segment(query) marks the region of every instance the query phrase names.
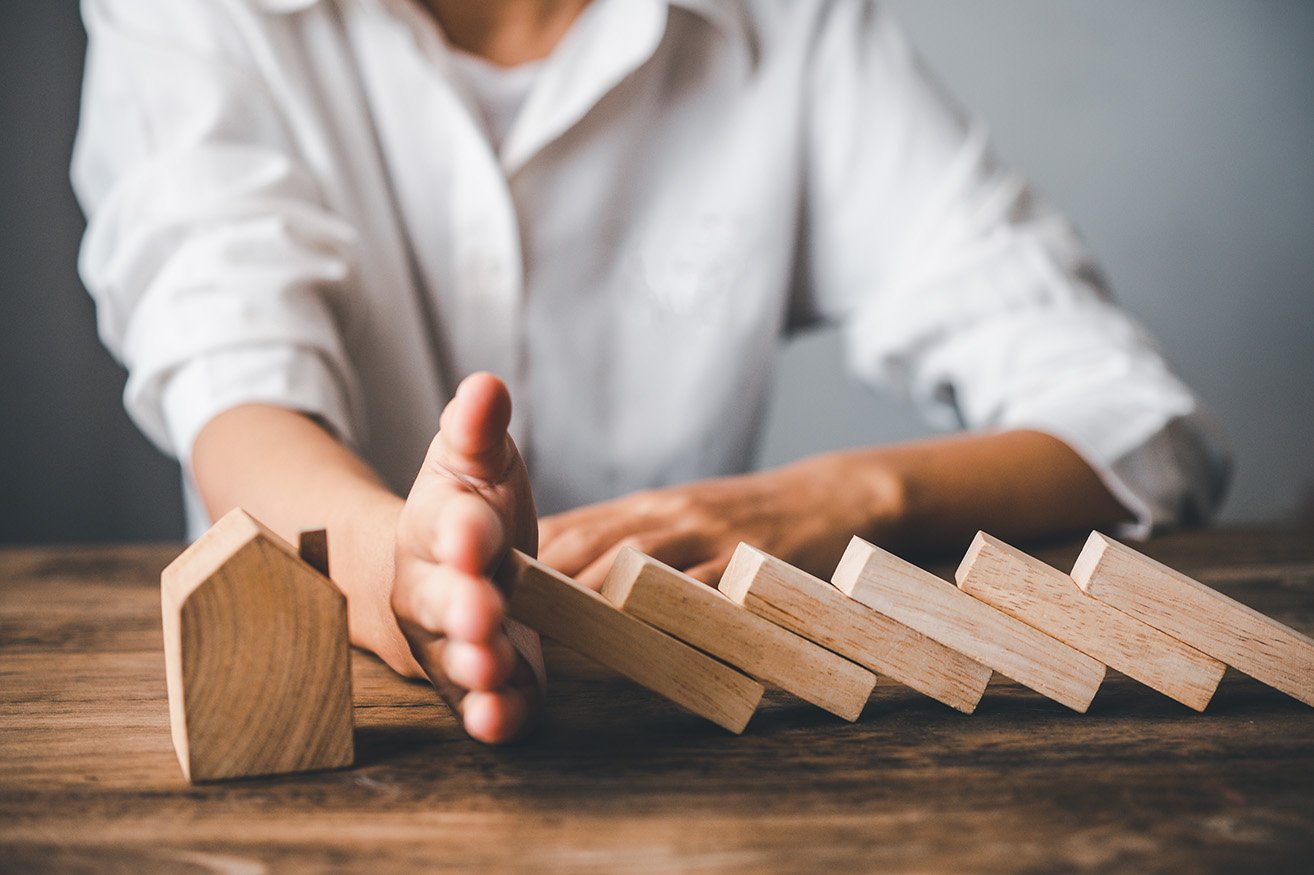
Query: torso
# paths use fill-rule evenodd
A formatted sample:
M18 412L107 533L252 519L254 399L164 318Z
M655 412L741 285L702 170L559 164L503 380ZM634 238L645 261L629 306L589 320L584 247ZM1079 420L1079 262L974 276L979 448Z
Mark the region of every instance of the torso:
M619 4L597 3L596 34L573 30L546 63L499 155L453 82L439 38L422 24L371 14L360 0L342 0L331 27L302 25L310 77L340 75L344 57L360 72L359 99L341 99L319 107L326 177L346 180L331 205L363 232L357 299L338 302L346 339L359 372L358 417L367 440L361 450L397 489L407 488L448 394L464 374L487 368L508 380L517 407L512 430L530 462L540 512L545 513L649 486L744 470L749 465L788 306L799 198L797 58L778 57L771 70L756 69L710 22L678 9L645 25ZM618 35L630 43L628 58L612 42ZM794 86L772 91L773 78Z

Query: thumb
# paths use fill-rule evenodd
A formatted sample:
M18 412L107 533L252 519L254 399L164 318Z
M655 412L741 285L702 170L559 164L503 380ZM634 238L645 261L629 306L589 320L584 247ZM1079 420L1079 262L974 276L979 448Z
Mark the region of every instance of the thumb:
M489 373L482 372L466 377L441 415L439 431L430 447L426 465L444 468L454 473L490 483L501 481L515 460L514 445L507 432L511 417L511 401L508 389L501 380Z

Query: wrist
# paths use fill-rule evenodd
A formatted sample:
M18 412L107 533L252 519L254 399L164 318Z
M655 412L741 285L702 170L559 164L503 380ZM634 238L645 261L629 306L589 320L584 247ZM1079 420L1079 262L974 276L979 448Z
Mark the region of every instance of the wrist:
M908 517L909 485L898 468L882 457L878 451L864 450L850 450L818 455L800 461L793 465L813 486L814 493L823 505L822 514L831 518L834 529L846 542L855 535L873 543L889 544L898 542L903 536Z
M396 570L396 549L398 521L404 504L402 499L385 490L371 491L338 508L330 525L330 540L333 551L333 578L347 597L349 631L352 644L375 654L398 673L411 677L423 676L410 651L391 608L391 598Z

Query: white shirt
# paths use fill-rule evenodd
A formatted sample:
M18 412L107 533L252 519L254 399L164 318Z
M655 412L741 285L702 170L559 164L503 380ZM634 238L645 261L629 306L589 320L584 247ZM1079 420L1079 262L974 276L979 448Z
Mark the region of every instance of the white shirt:
M435 23L406 0L85 0L90 46L73 179L90 220L79 266L97 305L102 339L129 369L125 406L154 443L186 460L200 427L226 407L258 400L319 415L404 495L458 379L481 368L505 377L516 401L513 431L528 461L539 510L552 512L640 488L745 470L750 463L781 338L822 321L842 324L853 375L912 397L934 423L978 429L1040 428L1071 444L1138 518L1135 530L1207 516L1217 505L1227 473L1227 449L1191 394L1168 370L1147 334L1110 303L1071 228L991 159L984 136L931 83L890 18L863 0L599 0L543 64L500 149L494 150Z
M482 122L491 147L495 151L499 151L519 112L530 92L542 66L540 62L525 63L510 67L501 67L481 57L454 48L449 57L459 85L463 85Z

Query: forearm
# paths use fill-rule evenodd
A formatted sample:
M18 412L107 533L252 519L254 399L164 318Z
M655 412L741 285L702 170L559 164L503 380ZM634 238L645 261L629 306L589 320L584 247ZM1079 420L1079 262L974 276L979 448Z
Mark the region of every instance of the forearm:
M818 455L768 471L645 491L541 519L539 559L588 586L599 589L619 549L629 545L702 581L715 584L739 543L744 541L816 575L829 576L853 535L899 551L963 550L978 529L1016 541L1098 527L1129 517L1082 458L1063 442L1040 432L1019 431L988 435L970 435Z
M799 464L831 471L839 499L853 504L860 535L896 549L914 552L963 548L977 530L985 530L1001 538L1018 541L1088 530L1130 519L1130 514L1108 491L1091 467L1068 445L1050 435L1034 431L1011 431L993 434L969 434L819 456Z
M353 643L374 651L397 670L416 676L419 671L405 644L389 606L398 518L403 504L362 460L307 416L280 407L252 404L226 411L204 426L194 445L191 465L193 479L210 516L215 519L238 505L294 544L300 530L312 528L328 529L333 578L348 596L349 624Z

